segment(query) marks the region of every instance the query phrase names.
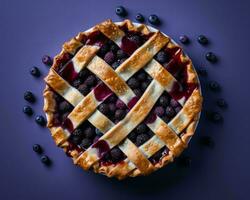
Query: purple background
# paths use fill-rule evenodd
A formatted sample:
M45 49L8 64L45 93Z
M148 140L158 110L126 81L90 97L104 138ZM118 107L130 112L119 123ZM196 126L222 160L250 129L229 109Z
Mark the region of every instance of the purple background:
M249 60L250 44L249 40L250 30L249 1L245 0L235 1L219 0L207 1L194 0L186 1L182 0L174 1L155 0L141 1L120 1L74 0L70 1L52 0L37 1L31 0L0 0L0 34L1 38L0 77L1 102L0 107L1 141L0 146L1 153L0 176L0 199L100 199L136 199L140 198L149 199L204 199L247 199L250 187L249 180L250 159L249 152L250 135L249 118L250 109L249 105ZM41 62L41 55L48 54L54 56L60 51L62 43L82 31L108 18L119 21L114 11L115 5L123 4L129 11L128 18L133 19L136 13L140 12L147 16L153 13L158 14L164 23L159 28L177 41L180 34L187 34L192 41L190 45L184 47L196 66L204 66L208 72L208 76L201 79L205 99L204 110L215 110L220 112L224 118L223 124L214 124L206 120L203 113L197 132L185 154L192 157L192 162L190 168L183 168L173 164L147 177L119 181L89 172L85 172L73 165L71 159L65 156L61 149L56 147L47 129L39 127L34 121L34 117L28 118L22 112L22 108L26 103L23 99L23 91L32 90L39 99L33 106L36 115L42 113L43 101L42 97L43 83L42 78L36 79L29 75L29 68L34 65L39 66L44 76L49 70ZM42 165L39 160L39 156L32 151L33 143L40 143L53 161L53 165L48 168ZM222 91L218 93L208 92L206 84L210 80L217 80L221 85ZM201 146L199 140L202 135L211 135L216 145L212 148ZM204 53L211 50L219 56L219 61L216 65L208 63L204 58ZM196 42L196 36L203 33L208 36L211 42L207 47L203 47ZM215 100L219 97L224 97L229 105L228 109L222 110L215 106Z

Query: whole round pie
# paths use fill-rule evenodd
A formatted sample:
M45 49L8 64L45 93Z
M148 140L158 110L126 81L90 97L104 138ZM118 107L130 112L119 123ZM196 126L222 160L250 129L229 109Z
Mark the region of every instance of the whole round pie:
M109 177L116 177L120 179L142 175L147 175L173 161L187 146L190 139L194 133L199 119L202 105L202 97L198 78L190 58L185 55L181 47L166 35L157 30L142 24L135 24L128 20L118 23L114 23L110 20L106 20L87 31L81 32L69 41L64 43L61 51L55 58L52 66L45 80L46 84L44 92L44 109L47 119L47 125L56 144L64 149L67 155L73 158L74 163L86 170L92 170L97 173L104 174Z

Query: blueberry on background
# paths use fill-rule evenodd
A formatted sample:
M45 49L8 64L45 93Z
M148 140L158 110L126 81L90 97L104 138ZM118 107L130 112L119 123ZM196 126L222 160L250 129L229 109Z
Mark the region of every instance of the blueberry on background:
M135 19L139 22L144 22L144 16L142 14L138 13L135 18L137 18Z
M157 15L153 14L149 16L148 19L149 22L154 25L159 25L160 23L160 21Z
M189 38L185 35L181 35L179 38L180 42L184 44L188 44L189 42Z
M211 113L211 120L214 122L218 122L222 121L222 117L220 113L216 112L212 112L214 113Z
M219 107L223 108L227 107L227 105L226 101L222 98L219 99L218 98L216 102Z
M45 65L50 66L53 64L53 60L50 56L46 55L45 54L42 58L42 61Z
M33 113L33 109L29 106L24 106L23 108L23 112L29 116L31 116Z
M29 102L32 103L34 103L36 99L34 95L31 91L26 91L24 94L24 99Z
M42 157L41 155L41 162L46 165L49 165L51 162L48 156L47 155L43 155Z
M220 90L220 86L218 82L214 81L210 81L209 84L209 88L214 91L216 91Z
M204 45L208 44L208 40L206 36L202 35L199 35L197 39L200 44Z
M212 52L208 52L207 54L206 52L206 58L208 61L214 63L218 61L216 60L218 60L216 55Z
M42 147L38 144L34 144L32 148L33 148L33 151L39 154L43 153L42 152Z
M44 117L40 115L36 116L35 120L37 124L41 126L45 126L46 125L46 121Z
M40 74L40 70L36 67L35 66L30 69L30 74L36 77L39 77L41 73Z
M126 9L122 6L117 6L119 7L116 7L115 11L118 16L124 17L128 14L127 13Z

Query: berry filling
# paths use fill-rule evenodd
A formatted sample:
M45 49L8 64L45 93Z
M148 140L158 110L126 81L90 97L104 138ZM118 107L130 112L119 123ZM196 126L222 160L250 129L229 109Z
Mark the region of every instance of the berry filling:
M100 80L85 67L80 73L76 72L71 61L72 55L65 54L57 59L56 71L74 87L80 91L85 96L93 90L96 100L102 103L96 108L111 120L115 124L122 120L143 94L153 79L142 69L137 72L131 77L127 81L128 86L132 89L136 96L132 98L127 105L122 101ZM197 85L192 85L187 83L187 62L183 63L181 56L182 50L178 47L169 48L165 46L153 57L175 77L180 84L174 85L171 93L164 92L160 97L149 114L146 119L131 132L128 137L135 145L139 147L149 140L154 134L145 123L152 123L156 120L157 116L167 123L176 116L176 115L183 107L176 101L184 97L188 98ZM74 150L81 152L86 150L91 146L98 150L98 156L102 159L98 162L102 165L108 165L120 163L127 157L118 147L110 148L108 143L103 140L98 139L104 134L87 121L84 121L79 127L74 130L71 122L67 117L73 108L68 102L54 92L54 97L56 101L56 109L53 120L54 126L62 126L70 131L71 134L68 140L69 144L66 151L68 155ZM153 34L144 35L138 32L133 31L129 31L126 25L119 27L125 32L125 36L122 38L120 47L97 30L87 36L82 36L81 41L84 44L100 46L100 48L96 54L111 66L114 70L122 64L131 54L148 40ZM164 147L149 158L153 165L157 163L168 153L168 149Z

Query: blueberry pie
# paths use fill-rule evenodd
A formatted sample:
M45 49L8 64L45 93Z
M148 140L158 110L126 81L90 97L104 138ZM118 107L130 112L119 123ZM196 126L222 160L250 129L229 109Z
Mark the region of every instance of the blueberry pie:
M129 19L117 24L108 20L95 26L88 31L82 32L63 45L62 50L54 59L53 64L45 80L46 86L44 93L44 110L46 114L48 127L56 144L64 150L68 156L72 157L74 163L86 170L90 169L97 173L104 174L109 177L116 177L120 179L142 175L147 175L171 162L186 148L198 122L202 104L202 97L198 78L191 61L177 44L167 36L161 32L141 24L133 24Z

